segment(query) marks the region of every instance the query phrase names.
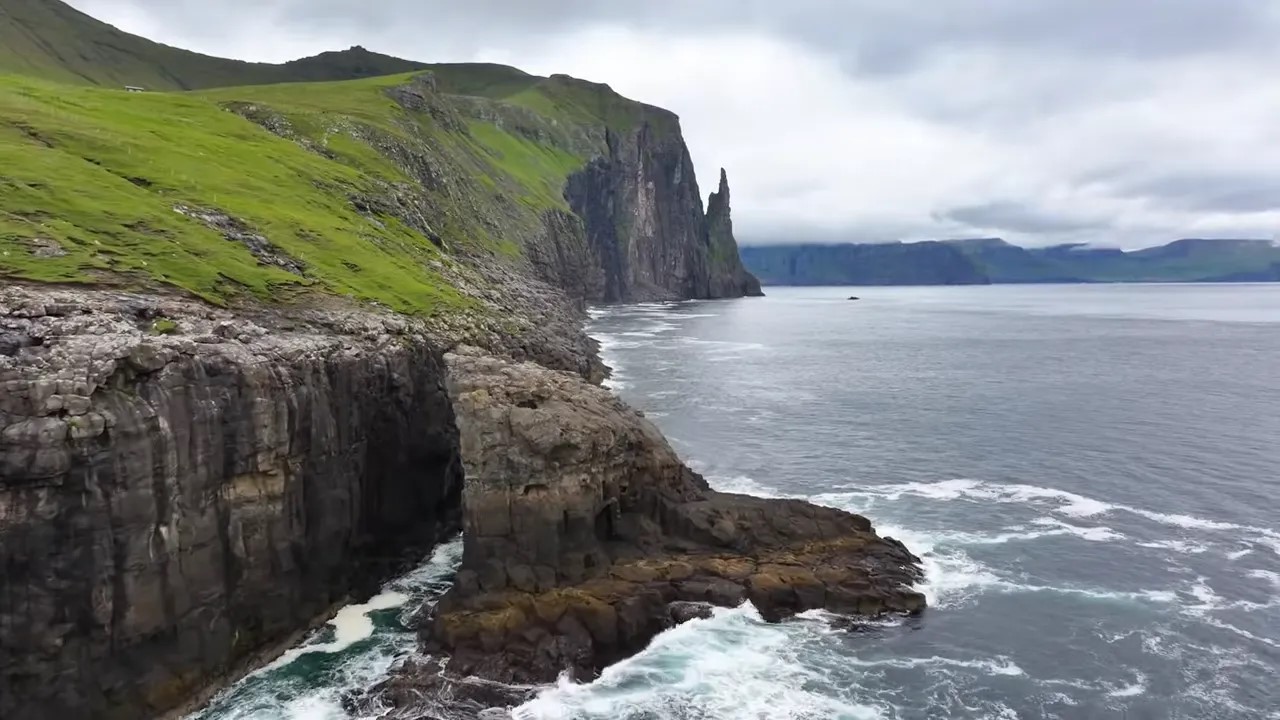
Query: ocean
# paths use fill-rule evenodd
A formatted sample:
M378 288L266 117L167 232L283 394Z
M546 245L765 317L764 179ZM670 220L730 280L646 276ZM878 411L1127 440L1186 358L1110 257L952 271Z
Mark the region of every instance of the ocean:
M611 307L594 310L591 329L615 373L609 384L662 428L682 456L720 490L809 500L865 514L881 532L904 541L924 561L929 609L921 616L850 624L817 612L771 626L748 605L716 612L659 636L646 651L605 671L594 684L552 686L514 714L519 720L589 718L715 719L1114 718L1280 718L1280 285L1085 285L918 288L769 288L767 298ZM345 718L340 693L377 678L413 648L400 614L442 592L458 553L456 542L348 619L373 618L359 629L328 628L309 640L310 652L292 654L220 696L198 719Z

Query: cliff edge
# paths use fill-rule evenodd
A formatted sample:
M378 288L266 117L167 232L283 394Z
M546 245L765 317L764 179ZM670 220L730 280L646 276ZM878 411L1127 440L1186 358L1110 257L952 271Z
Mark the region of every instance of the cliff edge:
M563 673L588 681L604 667L643 649L658 632L705 613L711 605L734 606L750 600L766 619L774 621L816 608L864 616L922 611L926 600L911 586L921 578L919 562L900 542L877 535L867 518L797 500L778 500L714 492L701 477L684 465L655 426L604 389L531 363L514 363L463 347L446 356L466 478L463 500L464 555L455 585L423 623L425 649L448 659L443 675L434 663L409 664L374 693L374 703L422 712L423 697L465 712L522 700L521 685L552 682ZM474 678L503 683L505 692Z

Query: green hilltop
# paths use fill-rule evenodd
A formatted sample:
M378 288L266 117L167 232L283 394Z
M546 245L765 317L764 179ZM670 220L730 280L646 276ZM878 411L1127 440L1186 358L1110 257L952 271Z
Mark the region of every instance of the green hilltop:
M454 253L519 257L524 239L540 231L546 213L568 210L562 191L569 176L606 150L607 134L648 123L659 131L679 129L675 115L620 97L607 87L562 76L542 78L502 66L473 64L425 66L376 55L376 67L311 59L274 67L217 59L162 46L115 30L53 0L0 0L0 277L47 282L171 286L223 305L241 298L281 300L322 292L423 315L473 303L442 275ZM409 73L343 81L303 82L311 75L352 75L392 68ZM176 88L241 85L184 92L125 92L123 84Z
M407 72L425 65L371 52L358 47L276 65L216 58L164 45L119 30L56 0L0 0L0 72L28 75L57 81L115 87L138 86L154 90L179 90L242 85L353 79Z

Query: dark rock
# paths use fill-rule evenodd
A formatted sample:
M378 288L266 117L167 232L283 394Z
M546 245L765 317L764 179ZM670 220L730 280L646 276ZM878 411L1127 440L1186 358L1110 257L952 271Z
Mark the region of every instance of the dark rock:
M706 603L679 601L669 604L668 609L673 624L681 624L696 619L704 619L712 617L713 611L713 605Z
M776 621L816 607L855 614L914 613L924 608L924 598L910 587L921 578L918 560L900 544L879 538L866 518L796 500L776 500L712 492L702 478L684 466L654 426L610 393L570 375L497 359L464 348L446 356L467 479L464 490L464 557L460 580L478 574L482 582L461 581L439 602L425 630L429 649L449 655L446 678L476 676L503 683L548 683L564 672L578 679L590 679L600 668L641 650L655 635L676 622L700 616L706 603L734 606L749 598L766 619ZM530 583L529 567L545 567L547 576Z
M848 298L851 301L856 301L860 300L860 298L856 296L852 296Z
M578 251L573 262L603 269L602 283L598 286L594 278L583 289L585 299L609 302L732 297L761 294L759 283L742 266L731 226L727 177L722 170L720 185L704 212L691 158L673 116L662 116L627 133L607 132L607 152L570 177L565 193L571 208L585 226L586 252ZM573 293L576 283L566 287Z
M375 343L331 334L274 332L246 342L198 346L179 337L153 337L138 329L138 307L130 297L90 291L29 292L3 287L0 307L14 307L37 295L44 304L95 309L15 321L50 341L0 356L0 613L0 718L135 718L156 716L188 700L208 683L236 672L254 653L306 627L346 597L370 591L455 526L461 483L456 432L439 354L428 342ZM179 317L200 332L213 332L206 306L160 302L165 317Z
M272 265L299 276L305 275L305 265L300 261L287 255L284 251L272 243L264 236L256 232L245 222L220 211L193 207L179 204L174 207L175 212L198 220L221 233L227 240L242 243L263 265Z

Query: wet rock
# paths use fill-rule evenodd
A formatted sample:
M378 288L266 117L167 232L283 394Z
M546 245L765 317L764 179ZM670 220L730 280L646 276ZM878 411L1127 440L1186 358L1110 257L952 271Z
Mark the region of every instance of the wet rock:
M713 605L705 603L678 601L670 604L668 610L672 623L678 625L696 619L705 619L713 616Z
M0 596L0 718L154 717L187 700L205 684L234 672L258 650L304 628L346 597L369 591L455 525L461 477L456 434L440 354L424 335L395 342L369 342L363 331L383 321L347 311L342 317L358 334L339 337L333 325L292 321L294 329L267 332L275 317L246 318L190 301L89 290L0 287L0 307L24 309L0 319L9 334L43 338L0 357ZM185 337L155 336L145 329L156 317L177 318L198 337L231 325L249 342L198 344Z
M910 586L920 579L919 561L898 543L879 538L865 518L796 500L776 500L717 493L682 463L652 423L609 393L574 376L461 348L446 357L467 478L464 490L465 554L458 584L440 601L424 629L427 649L449 656L445 678L476 676L503 683L548 683L564 672L588 680L602 667L637 652L663 629L703 614L707 602L731 607L750 599L766 619L779 620L814 608L871 615L920 612L925 599ZM545 582L530 579L533 567L547 568Z

